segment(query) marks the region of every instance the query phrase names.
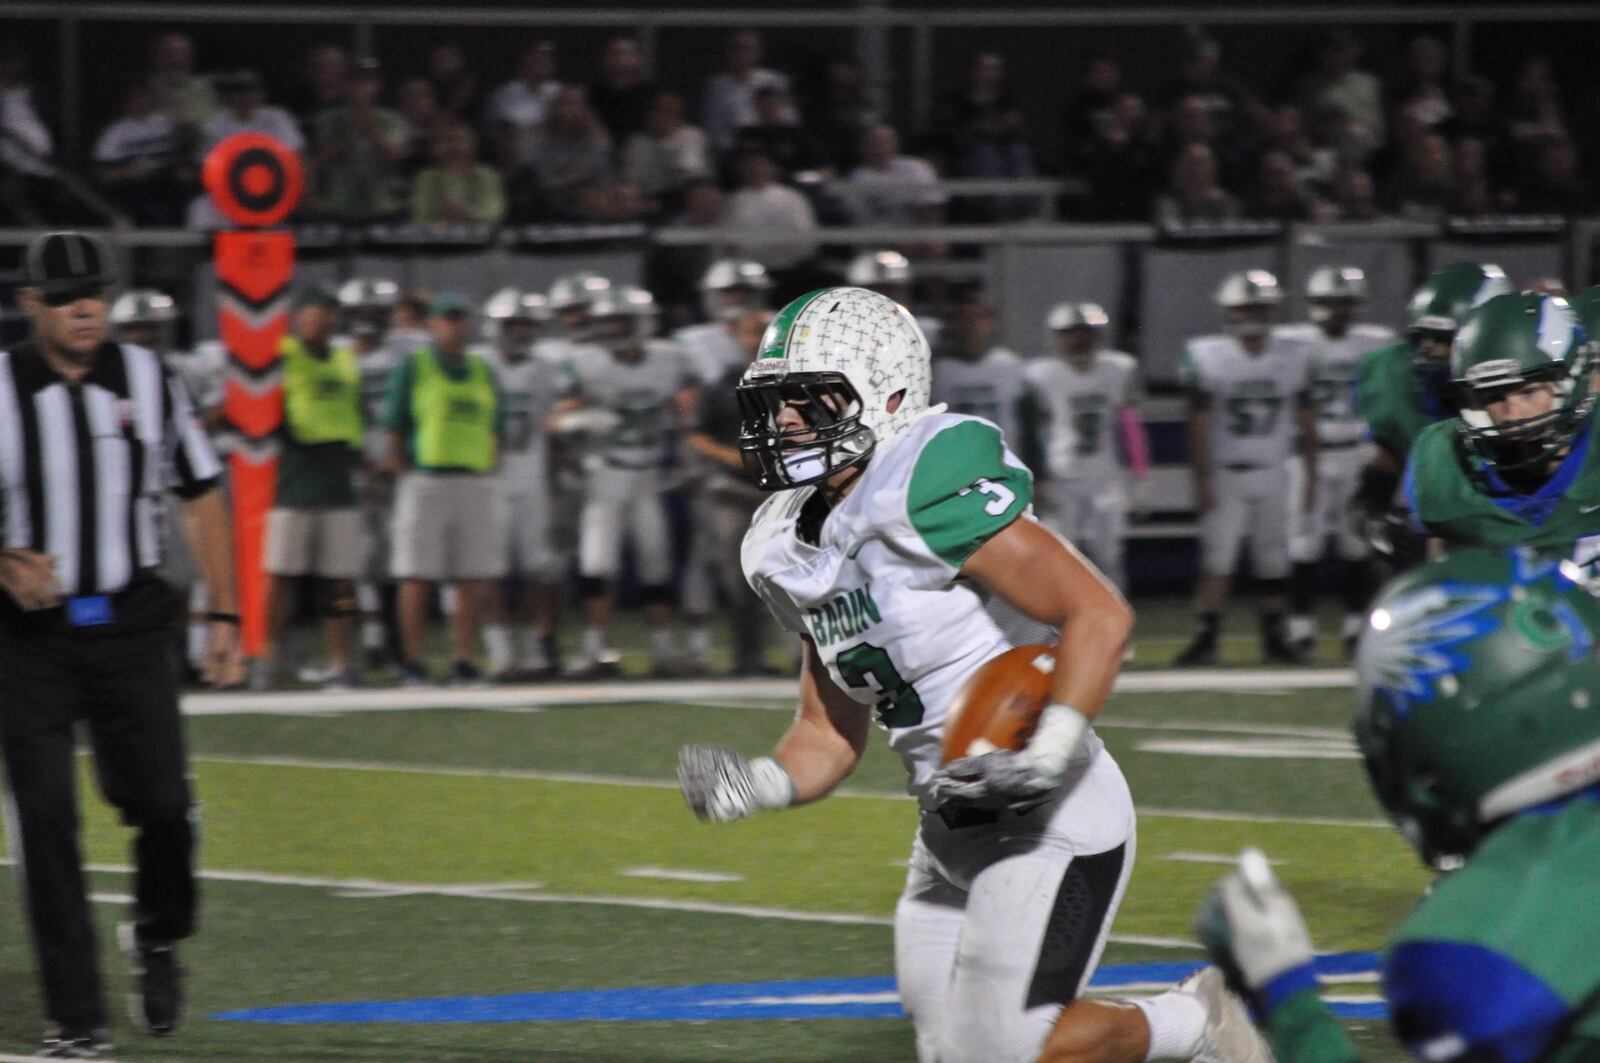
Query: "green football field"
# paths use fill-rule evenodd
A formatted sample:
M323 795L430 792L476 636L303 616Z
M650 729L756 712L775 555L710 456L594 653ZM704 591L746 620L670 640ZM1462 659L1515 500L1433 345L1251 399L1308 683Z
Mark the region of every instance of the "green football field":
M679 744L716 739L755 754L768 748L788 719L783 684L667 684L195 698L189 730L203 818L203 931L182 953L191 972L192 1022L175 1040L151 1041L121 1020L126 969L109 944L130 887L126 834L96 797L85 797L85 840L106 948L106 980L118 1003L117 1058L148 1060L377 1061L914 1061L910 1026L903 1018L859 1016L893 1011L890 917L904 873L916 812L901 791L901 768L878 737L844 792L814 807L721 827L692 819L671 782ZM1399 837L1381 821L1348 739L1349 693L1327 674L1229 671L1182 674L1139 669L1109 707L1101 733L1128 776L1141 813L1135 874L1103 965L1132 972L1133 992L1155 990L1165 966L1198 962L1189 922L1202 893L1244 844L1262 844L1305 907L1319 949L1338 953L1376 950L1428 881ZM30 1052L43 1028L13 879L0 875L0 909L12 931L0 936L0 1054ZM1360 1005L1377 999L1371 974L1353 973L1324 986L1328 997ZM1351 1021L1368 1059L1401 1059L1377 1021ZM641 990L707 985L716 989L650 994ZM766 1017L797 1006L806 1018ZM384 1000L417 1003L335 1009Z

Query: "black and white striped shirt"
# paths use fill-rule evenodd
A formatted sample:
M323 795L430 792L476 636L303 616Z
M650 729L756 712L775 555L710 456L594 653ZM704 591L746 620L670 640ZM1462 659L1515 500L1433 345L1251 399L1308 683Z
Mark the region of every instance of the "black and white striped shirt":
M67 596L114 593L157 567L161 560L161 494L169 489L188 499L204 493L217 483L222 467L199 423L184 385L152 351L133 345L107 342L99 350L89 372L75 384L59 375L32 342L0 354L0 544L53 555L57 578Z

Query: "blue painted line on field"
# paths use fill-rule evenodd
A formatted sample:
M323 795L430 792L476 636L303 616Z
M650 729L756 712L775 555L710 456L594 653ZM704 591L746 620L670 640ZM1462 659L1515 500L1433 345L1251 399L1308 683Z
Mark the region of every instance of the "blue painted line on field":
M892 976L607 989L296 1005L221 1012L210 1017L230 1021L293 1024L316 1023L446 1023L628 1021L634 1022L852 1018L867 1019L903 1017ZM1091 983L1098 987L1179 981L1199 968L1199 963L1145 963L1101 967ZM1317 968L1322 974L1375 974L1379 958L1374 953L1347 953L1318 957ZM1385 1019L1388 1011L1383 1004L1334 1004L1333 1011L1344 1018Z

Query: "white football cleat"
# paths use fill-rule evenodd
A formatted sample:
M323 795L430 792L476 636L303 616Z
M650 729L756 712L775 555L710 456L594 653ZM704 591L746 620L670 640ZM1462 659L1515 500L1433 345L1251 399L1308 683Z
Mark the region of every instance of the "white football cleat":
M1221 969L1208 965L1178 985L1177 990L1192 993L1206 1009L1206 1025L1197 1049L1190 1058L1191 1063L1274 1063L1274 1054L1254 1025L1247 1007L1241 999L1228 989Z

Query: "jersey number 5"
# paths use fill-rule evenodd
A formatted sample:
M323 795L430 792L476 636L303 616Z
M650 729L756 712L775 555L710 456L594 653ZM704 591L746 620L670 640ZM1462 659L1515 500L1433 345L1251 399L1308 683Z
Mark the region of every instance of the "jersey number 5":
M1007 511L1016 500L1016 493L1003 485L981 477L973 485L958 492L959 496L969 495L973 490L993 497L985 506L985 512L992 516L999 516Z
M840 652L836 658L837 669L847 685L856 688L875 689L881 693L877 706L878 721L888 728L906 728L920 723L924 714L924 706L913 686L902 678L885 649L868 643L861 643Z

